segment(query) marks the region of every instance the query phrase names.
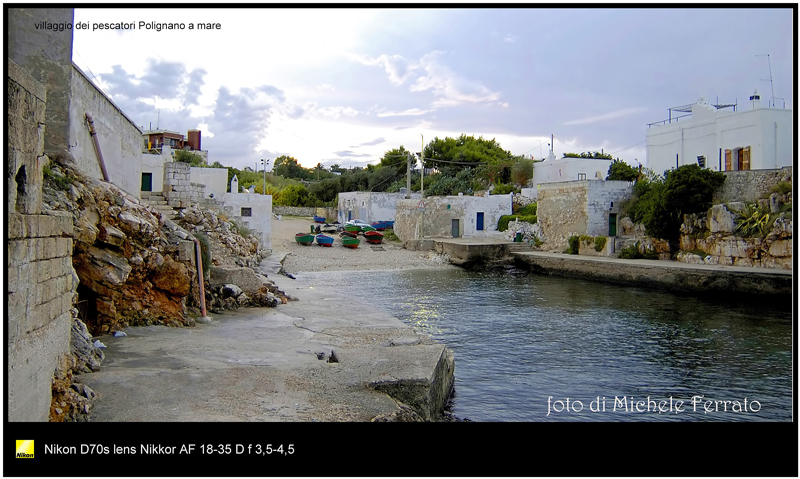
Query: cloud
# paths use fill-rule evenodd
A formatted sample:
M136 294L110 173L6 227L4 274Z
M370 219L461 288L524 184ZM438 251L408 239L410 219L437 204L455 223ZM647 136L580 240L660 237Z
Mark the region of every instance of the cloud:
M573 120L563 123L563 125L571 125L590 124L610 120L642 112L648 110L645 108L629 108L627 109L619 110L596 116Z
M385 142L386 140L385 138L381 137L367 142L365 142L360 144L359 146L372 146L380 144Z
M439 58L444 53L440 51L434 51L422 57L420 63L425 72L425 76L419 77L411 87L410 91L424 91L431 90L437 98L433 103L434 107L447 106L455 106L466 103L480 103L497 101L501 97L500 93L491 91L479 81L467 79L458 74L439 62Z
M367 154L359 154L349 150L344 150L342 151L333 152L337 157L344 158L370 157L373 155Z
M504 42L511 43L515 43L516 39L516 36L511 34L506 34L503 39Z
M416 116L425 114L434 110L430 109L428 110L424 110L417 108L408 109L403 111L398 112L394 112L388 111L377 113L377 117L383 117L406 116Z
M314 110L321 115L337 119L342 116L355 117L360 113L352 107L346 107L338 106L336 107L325 107Z
M349 54L349 58L365 65L370 66L382 66L386 72L391 83L395 85L402 85L419 66L411 63L403 57L399 55L388 55L384 54L380 55L375 59L365 55Z

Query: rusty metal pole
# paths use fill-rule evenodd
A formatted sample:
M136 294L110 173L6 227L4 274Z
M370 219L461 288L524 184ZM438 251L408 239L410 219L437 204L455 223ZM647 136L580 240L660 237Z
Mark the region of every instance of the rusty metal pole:
M205 296L203 276L203 270L201 254L201 246L199 240L196 238L192 238L195 244L196 254L196 263L198 275L198 280L200 299L202 318L207 316L205 301Z
M109 176L105 166L103 157L101 151L95 128L94 128L92 116L87 112L85 114L88 124L89 131L93 141L94 147L103 176L104 181L110 182Z

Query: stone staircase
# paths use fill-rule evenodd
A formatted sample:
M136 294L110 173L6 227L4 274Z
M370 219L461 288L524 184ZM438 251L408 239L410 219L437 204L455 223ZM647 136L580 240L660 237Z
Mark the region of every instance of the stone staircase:
M141 191L140 196L141 200L168 219L173 220L177 217L177 212L170 206L161 192Z

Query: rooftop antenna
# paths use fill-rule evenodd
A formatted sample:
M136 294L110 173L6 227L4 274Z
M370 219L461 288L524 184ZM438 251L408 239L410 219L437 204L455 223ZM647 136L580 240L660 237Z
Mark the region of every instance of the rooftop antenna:
M774 98L775 100L774 94L773 79L772 81L771 65L770 54L758 54L754 56L766 56L768 59L769 70L770 76L769 80L771 85L772 98L772 107L776 106L775 105ZM767 81L766 79L762 79L761 81Z

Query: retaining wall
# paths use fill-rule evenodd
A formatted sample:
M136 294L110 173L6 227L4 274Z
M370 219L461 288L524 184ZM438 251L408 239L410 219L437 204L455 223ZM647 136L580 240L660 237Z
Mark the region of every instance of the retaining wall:
M769 197L774 186L782 181L792 181L793 167L784 167L779 169L757 170L727 171L723 172L726 178L722 186L714 195L714 204L725 203L736 201L747 202L756 202L760 199Z
M73 221L71 212L64 215L41 215L42 166L49 160L43 155L46 100L45 87L9 60L8 79L8 117L7 197L9 201L7 231L7 378L8 382L7 417L9 421L48 421L50 408L52 381L60 359L69 353L70 335L74 289L77 285L72 264L72 243Z

